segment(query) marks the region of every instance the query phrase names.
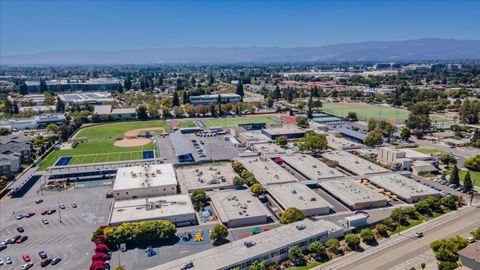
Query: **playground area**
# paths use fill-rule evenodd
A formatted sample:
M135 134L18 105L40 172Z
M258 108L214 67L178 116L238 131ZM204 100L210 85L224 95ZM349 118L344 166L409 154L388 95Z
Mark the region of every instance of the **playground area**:
M168 132L169 128L166 121L137 121L133 122L129 122L105 124L90 126L82 129L71 139L79 143L74 148L62 150L55 150L46 157L39 166L40 170L53 166L107 162L154 158L157 154L153 136L158 133Z

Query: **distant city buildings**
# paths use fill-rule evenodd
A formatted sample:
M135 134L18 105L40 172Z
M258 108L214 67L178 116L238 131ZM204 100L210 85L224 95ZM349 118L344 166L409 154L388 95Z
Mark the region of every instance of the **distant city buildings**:
M74 91L117 91L120 81L114 78L98 78L96 79L90 79L86 80L78 79L69 79L51 80L47 80L46 83L48 90L53 92ZM27 88L29 92L40 92L40 81L26 81Z
M219 100L219 98L221 103L236 103L241 101L241 97L239 95L235 94L220 94L216 95L214 94L212 95L208 95L190 96L190 103L193 105L206 105L217 104Z

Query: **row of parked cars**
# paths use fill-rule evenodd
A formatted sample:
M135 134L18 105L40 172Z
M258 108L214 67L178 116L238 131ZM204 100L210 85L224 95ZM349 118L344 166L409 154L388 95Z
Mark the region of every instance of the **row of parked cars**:
M466 193L467 191L461 185L451 184L447 181L442 179L443 178L437 178L433 180L433 181L438 183L449 187L459 192Z
M206 157L206 155L202 146L200 146L204 144L204 142L202 141L197 142L197 140L193 139L191 140L200 158L201 157Z

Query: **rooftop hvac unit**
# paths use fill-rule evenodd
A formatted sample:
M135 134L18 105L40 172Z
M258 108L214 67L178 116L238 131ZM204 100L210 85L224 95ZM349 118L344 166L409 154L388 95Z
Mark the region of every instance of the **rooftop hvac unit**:
M244 246L248 248L254 246L256 243L254 241L248 240L244 242Z
M290 192L292 192L292 194L297 194L296 190L294 189Z

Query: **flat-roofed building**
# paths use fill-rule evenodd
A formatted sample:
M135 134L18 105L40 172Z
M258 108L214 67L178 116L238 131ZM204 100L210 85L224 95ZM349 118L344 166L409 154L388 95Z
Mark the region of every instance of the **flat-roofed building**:
M356 175L364 175L382 173L388 172L390 171L382 167L364 159L348 152L344 151L332 151L330 152L326 152L322 154L324 158L338 162L340 167Z
M188 192L192 192L198 189L208 190L219 189L234 188L233 180L236 175L230 163L223 165L215 164L211 164L191 166L183 166L176 169L178 180L183 190L187 190Z
M160 265L153 267L147 270L176 270L181 269L189 261L194 266L190 269L211 269L224 270L237 268L241 270L248 269L253 262L265 260L268 264L277 263L287 258L289 247L298 246L304 251L309 244L315 241L324 242L329 239L341 237L344 232L344 228L332 222L324 220L313 221L311 220L304 220L279 227L262 233L254 235L246 239L236 241L200 252Z
M119 225L125 222L136 222L146 220L169 220L178 227L183 226L193 225L197 223L196 218L196 214L190 198L188 195L172 195L170 196L166 196L142 198L130 200L115 201L112 210L109 223L114 226Z
M302 183L286 183L288 184L271 185L266 187L267 192L268 192L283 210L292 207L296 208L303 212L306 217L310 216L328 214L333 206L316 193Z
M337 180L322 181L318 184L330 194L336 198L341 201L350 208L354 210L371 208L382 207L387 205L387 201L384 196L352 179L341 179Z
M480 242L476 242L471 244L466 247L458 252L460 256L460 261L462 264L464 266L474 270L479 269L480 269Z
M337 178L345 175L334 168L330 167L321 161L317 159L312 156L304 154L294 154L292 155L283 156L282 159L295 170L297 171L309 180L321 180L326 179Z
M84 92L82 93L77 93L59 94L58 97L61 101L67 104L73 105L74 104L80 105L87 104L99 104L107 102L113 102L114 100L110 92Z
M98 115L100 119L107 120L111 117L111 120L119 120L134 119L137 117L136 110L135 108L124 108L112 109L112 105L98 105L94 107L94 114Z
M219 100L219 98L221 103L236 103L241 101L241 96L237 94L211 94L213 95L208 95L190 96L190 103L193 105L204 105L217 104Z
M262 224L266 223L270 215L268 211L262 203L257 198L252 196L248 190L225 190L223 191L218 191L211 194L210 197L213 206L221 222L230 228Z
M260 144L272 142L270 141L272 140L268 138L263 134L260 132L262 131L255 131L248 131L239 133L237 137L238 139L242 144L247 146L262 143Z
M279 165L274 162L270 159L265 157L257 157L253 158L247 158L238 160L247 170L254 174L256 180L264 186L275 184L280 184L284 183L297 182L298 180L297 178L285 170Z
M328 145L330 147L337 150L345 150L358 149L362 147L362 145L353 141L345 139L346 138L340 137L336 137L330 134L326 136Z
M368 176L367 179L373 184L384 189L393 193L403 200L409 203L413 203L420 200L427 198L430 196L440 196L440 192L433 189L415 181L415 180L406 177L395 173L390 174L385 174L373 176Z
M251 145L251 149L255 152L259 153L259 154L268 156L272 158L275 158L280 157L286 154L287 150L274 143L264 143L260 144L257 144Z
M150 165L146 165L129 167L124 167L118 168L113 187L113 191L115 199L133 199L145 197L168 195L173 195L177 193L177 181L174 169L172 164L154 164Z
M272 140L274 140L278 138L284 136L288 138L286 139L294 139L301 138L305 136L305 131L300 129L295 126L291 125L286 125L282 127L272 128L263 129L262 132L265 136Z

